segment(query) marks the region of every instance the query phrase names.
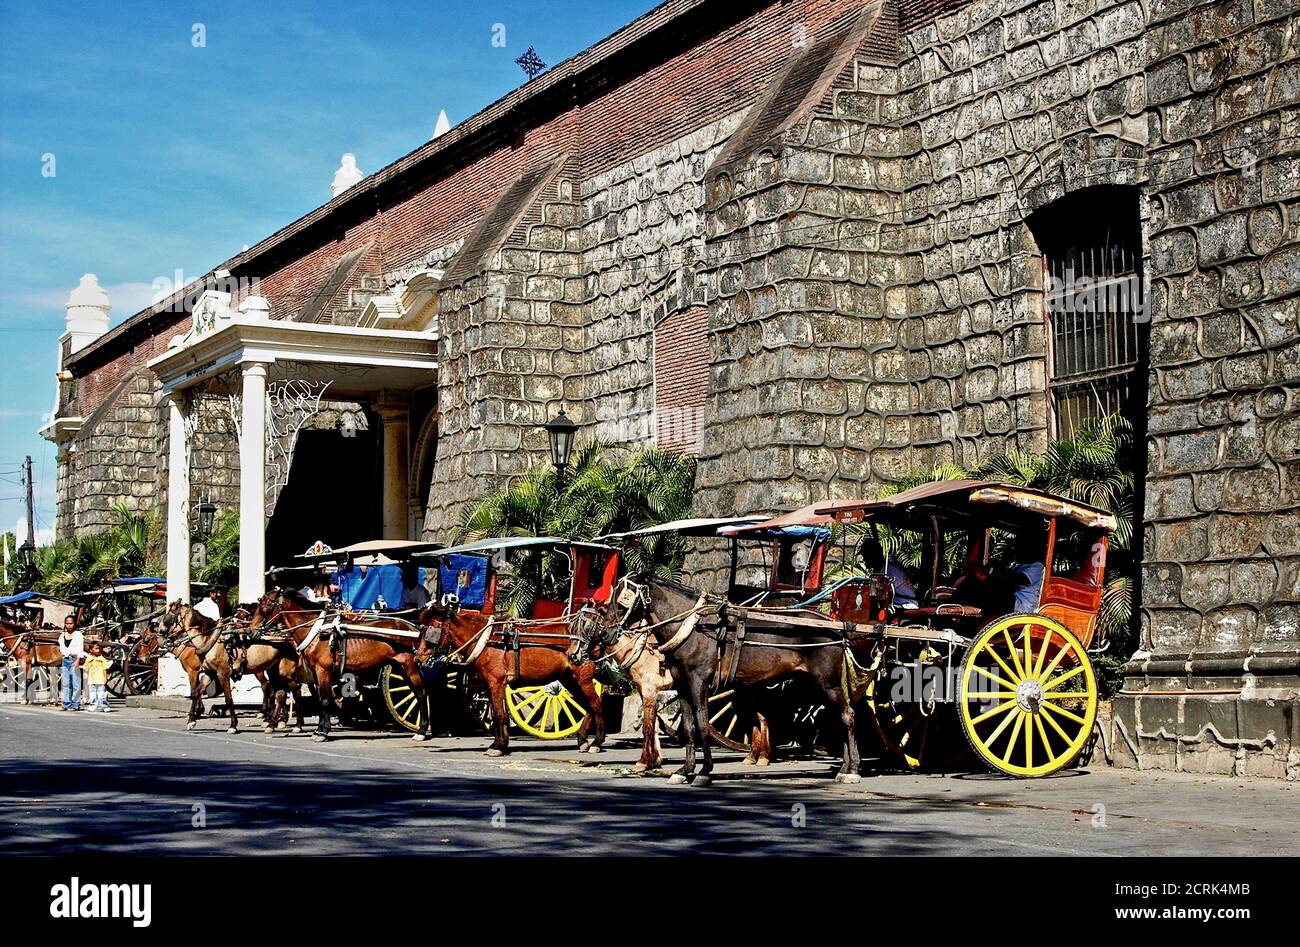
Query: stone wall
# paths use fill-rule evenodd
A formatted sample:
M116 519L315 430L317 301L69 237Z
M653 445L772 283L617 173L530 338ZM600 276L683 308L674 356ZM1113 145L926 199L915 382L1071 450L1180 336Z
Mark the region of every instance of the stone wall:
M486 265L463 281L440 290L438 304L442 357L439 364L438 397L440 408L439 440L423 535L444 541L468 502L499 486L549 456L543 425L562 402L578 422L584 421L581 369L584 348L581 304L584 281L578 252L580 215L567 179L553 183L526 214L513 239L491 253Z
M586 275L584 336L584 394L595 417L591 435L617 445L653 444L655 433L652 357L653 332L656 318L703 300L703 286L697 287L696 269L702 261L704 229L704 175L739 122L738 114L704 126L581 184L583 262Z
M133 512L151 512L159 508L162 457L159 449L160 413L155 401L153 374L141 369L125 377L86 422L80 432L60 452L58 515L58 536L66 538L76 533L100 531L119 522L112 508L121 503Z
M1300 777L1300 396L1300 67L1300 16L1293 2L1158 0L1150 8L1145 86L1153 143L1149 153L1149 246L1153 305L1143 649L1130 666L1125 697L1116 703L1117 755L1126 765Z

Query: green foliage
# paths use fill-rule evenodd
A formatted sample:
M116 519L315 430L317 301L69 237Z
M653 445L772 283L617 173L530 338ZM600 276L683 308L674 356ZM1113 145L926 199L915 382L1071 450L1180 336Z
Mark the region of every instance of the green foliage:
M556 536L587 540L610 532L621 532L689 516L691 511L695 466L693 458L652 447L630 455L617 453L607 445L593 440L579 448L559 490L555 470L549 465L537 465L506 487L487 494L465 510L460 524L453 531L453 540L461 542L491 537ZM520 555L512 560L513 575L498 605L512 614L526 614L539 595L563 597L570 569L560 556ZM652 536L624 553L628 568L669 577L680 575L687 545L683 536Z
M35 570L38 576L33 585L33 589L61 597L66 597L100 588L115 578L156 573L160 570L161 534L155 517L151 514L134 513L122 503L112 507L118 521L105 530L55 542L35 551Z
M220 587L232 587L238 580L239 554L239 515L237 510L228 510L220 514L212 532L206 542L206 557L203 565L196 570L194 577L197 581Z

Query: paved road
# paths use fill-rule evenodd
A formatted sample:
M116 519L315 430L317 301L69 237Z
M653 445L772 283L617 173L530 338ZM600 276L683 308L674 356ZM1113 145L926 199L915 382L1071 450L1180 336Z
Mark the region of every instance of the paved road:
M857 786L836 785L827 761L789 761L761 771L740 766L737 754L725 753L712 788L670 787L662 777L631 775L637 753L630 740L595 758L578 755L572 743L520 742L509 758L487 759L482 739L447 738L420 745L401 735L341 730L329 744L314 743L305 735L267 737L258 730L228 736L212 718L186 734L182 717L171 712L132 708L106 716L0 704L0 852L15 853L386 854L477 852L520 854L1031 854L1123 855L1300 854L1300 785L1278 781L1145 773L1101 768L1025 783L982 774L868 776Z

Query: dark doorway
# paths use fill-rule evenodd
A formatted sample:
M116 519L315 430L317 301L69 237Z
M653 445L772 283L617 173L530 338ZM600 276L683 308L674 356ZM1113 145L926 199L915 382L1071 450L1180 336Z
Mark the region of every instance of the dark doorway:
M353 437L345 437L339 430L303 430L299 435L288 480L281 492L267 530L267 565L288 565L318 539L335 548L357 542L378 538L381 532L381 476L376 434L372 426L370 430L358 430Z

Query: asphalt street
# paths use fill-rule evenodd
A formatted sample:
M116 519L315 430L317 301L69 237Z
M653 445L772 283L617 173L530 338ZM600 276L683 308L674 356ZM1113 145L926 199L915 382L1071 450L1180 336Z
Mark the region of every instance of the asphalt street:
M573 742L515 741L512 755L494 760L483 756L486 739L461 737L416 743L403 734L341 729L324 745L303 734L267 736L257 727L231 736L213 717L186 733L182 715L132 707L109 714L63 713L51 708L0 705L0 850L7 854L137 853L214 854L710 854L1081 855L1300 855L1300 785L1280 781L1090 768L1039 780L1017 781L979 772L929 776L869 771L858 785L835 784L832 761L809 759L781 762L764 769L740 766L740 754L724 751L712 787L669 786L663 773L636 777L630 770L640 750L632 739L611 739L611 750L596 756L579 755ZM682 751L669 745L670 766L678 765Z

